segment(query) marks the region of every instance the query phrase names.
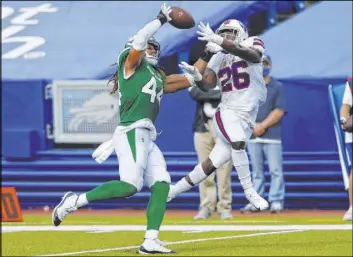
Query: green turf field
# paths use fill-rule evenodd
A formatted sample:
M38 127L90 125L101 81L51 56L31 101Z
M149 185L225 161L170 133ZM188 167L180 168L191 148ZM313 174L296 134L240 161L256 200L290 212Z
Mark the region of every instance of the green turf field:
M160 239L167 242L167 247L177 251L176 255L187 256L352 256L352 222L342 222L342 216L286 216L276 215L252 216L240 215L231 220L223 221L217 218L213 218L203 221L194 221L192 217L166 216L160 235ZM50 225L51 219L49 212L48 215L24 215L24 222L18 223L2 223L2 256L37 256L41 255L50 256L124 256L137 255L136 251L143 238L145 225L145 216L103 216L77 215L69 216L58 229Z

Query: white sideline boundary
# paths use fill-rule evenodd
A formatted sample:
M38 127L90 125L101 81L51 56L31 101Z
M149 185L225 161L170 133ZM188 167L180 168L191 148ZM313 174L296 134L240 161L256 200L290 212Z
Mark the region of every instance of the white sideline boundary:
M261 231L270 231L293 230L352 230L352 224L337 224L335 225L165 225L161 227L161 231L181 231L185 232L190 231ZM97 232L131 231L145 231L146 227L145 225L63 225L58 227L50 226L2 226L1 233L11 232L34 231L74 231Z
M242 235L229 236L210 238L195 239L171 242L168 242L164 245L171 245L182 244L199 242L208 241L222 240L229 239L239 238L254 237L268 235L290 233L307 231L305 230L289 230L285 231L267 232ZM90 250L75 252L69 252L56 254L52 254L38 255L41 256L64 256L81 254L92 253L99 253L103 252L116 251L134 249L141 247L139 246L127 246L125 247L110 248L102 249Z

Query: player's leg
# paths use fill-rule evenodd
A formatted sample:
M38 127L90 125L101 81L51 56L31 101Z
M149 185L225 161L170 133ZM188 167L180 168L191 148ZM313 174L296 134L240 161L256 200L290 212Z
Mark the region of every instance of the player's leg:
M218 127L219 133L230 143L231 147L231 153L233 164L237 172L239 180L242 186L247 199L259 210L264 210L268 208L268 204L266 200L259 196L257 192L254 189L252 184L250 171L249 164L249 160L246 151L245 152L246 145L252 133L252 130L247 122L237 115L233 110L225 109L226 110L218 111L215 115Z
M119 134L115 133L113 138L116 152L119 160L119 168L120 180L115 180L107 182L95 188L88 192L84 193L79 196L71 192L66 193L60 203L55 208L52 216L54 225L56 226L60 225L61 221L70 213L92 202L116 198L130 197L140 190L142 186L143 172L147 164L147 150L148 145L142 139L149 133L141 133L144 131L140 129L135 129L125 133Z
M229 219L233 218L231 211L232 209L231 205L232 203L232 199L231 178L232 162L228 161L222 166L218 168L216 172L211 174L209 177L216 173L217 177L218 200L217 205L217 211L221 219ZM215 127L214 120L209 120L208 124L209 130L212 136L212 143L213 141L212 148L213 148L217 140L217 135L215 132Z
M199 210L197 214L194 218L196 220L209 218L215 209L217 201L216 189L214 173L213 173L204 180L200 183L199 188L200 201ZM199 162L201 162L207 158L212 150L215 144L214 140L210 131L205 132L195 132L194 137L194 144L198 157Z
M217 138L216 144L212 151L207 159L200 163L185 177L178 181L175 185L171 185L168 197L168 202L183 192L190 190L193 186L202 182L203 181L218 168L222 166L231 159L231 155L230 150L231 148L229 144L223 140L219 138Z
M264 158L263 147L263 143L255 143L250 142L249 144L248 142L248 149L250 157L252 164L252 176L254 189L257 191L260 196L263 196L265 192L265 184L264 163L263 165ZM250 212L254 212L259 211L250 203L245 206L245 207L240 209L241 212L244 213Z
M352 153L353 143L346 143L346 147L348 160L350 168L351 168L350 172L349 181L349 186L348 190L349 194L349 203L350 205L348 210L345 214L343 218L345 220L352 220L352 196L352 179L353 167L352 162L353 164L352 157Z
M148 150L148 145L149 135L147 129L137 128L121 134L116 133L114 136L114 143L115 149L119 163L119 170L120 180L116 180L110 181L86 193L87 201L91 202L116 198L133 196L137 192L141 190L143 183L143 172L147 166Z
M284 203L285 191L285 186L283 173L282 158L282 143L265 143L264 146L264 152L268 163L269 169L271 176L271 181L268 200L271 203L270 212L275 213L282 212Z
M151 149L148 158L147 167L144 173L144 184L150 188L151 192L151 196L147 208L147 229L145 235L145 239L139 250L140 253L174 253L173 251L162 246L158 238L159 231L165 214L167 197L168 196L170 181L170 176L167 169L165 160L157 145L151 142Z

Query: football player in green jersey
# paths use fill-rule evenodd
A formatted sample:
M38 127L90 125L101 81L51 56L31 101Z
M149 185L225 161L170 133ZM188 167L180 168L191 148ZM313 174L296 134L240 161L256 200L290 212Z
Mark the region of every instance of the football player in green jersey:
M157 135L154 123L159 111L159 106L163 93L172 93L187 88L194 83L194 79L190 74L181 75L177 74L168 76L157 66L160 53L160 45L154 40L153 36L164 23L171 21L170 14L171 8L163 4L161 10L156 19L149 23L134 36L124 50L118 56L115 89L119 88L120 108L120 124L116 129L112 140L119 162L119 170L120 180L109 181L86 193L79 195L69 192L65 194L61 201L55 208L52 216L53 224L57 227L68 214L91 202L116 198L129 197L140 191L143 185L148 186L152 192L147 209L147 229L144 240L138 252L147 254L156 253L173 253L173 251L164 247L162 242L158 238L158 233L165 214L166 202L169 190L170 176L167 170L165 160L159 148L154 142ZM194 66L202 73L205 69L210 58L219 48L212 49L212 45L208 44L204 55Z

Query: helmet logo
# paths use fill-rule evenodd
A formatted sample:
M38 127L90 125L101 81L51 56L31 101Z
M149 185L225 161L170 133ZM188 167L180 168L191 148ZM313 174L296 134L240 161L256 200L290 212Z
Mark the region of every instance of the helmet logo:
M242 24L244 23L240 22L239 23L245 32L247 33L247 28Z

